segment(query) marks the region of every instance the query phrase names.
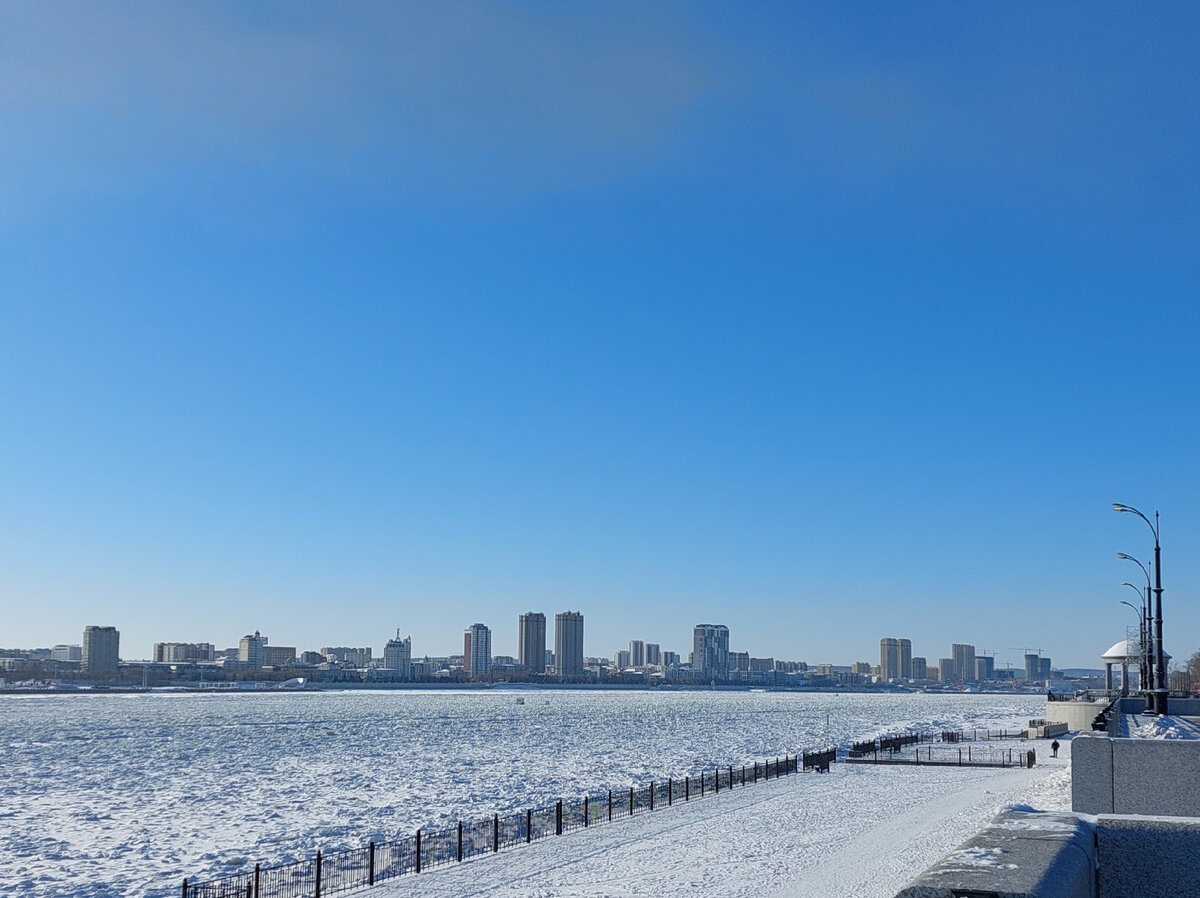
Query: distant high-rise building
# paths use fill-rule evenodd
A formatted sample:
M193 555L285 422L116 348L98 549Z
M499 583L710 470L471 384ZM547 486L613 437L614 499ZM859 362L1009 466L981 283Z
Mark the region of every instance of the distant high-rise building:
M568 611L555 614L555 654L557 671L560 677L566 678L581 677L584 673L584 619L581 613Z
M265 666L277 668L288 667L292 666L296 660L296 651L295 647L278 646L265 646Z
M614 665L619 671L631 667L631 660L630 651L626 649L619 649L614 652Z
M870 662L854 662L852 665L852 673L858 675L870 675L872 671L872 666Z
M96 678L115 677L118 671L119 657L119 632L113 626L88 626L84 628L81 650L81 668L86 673Z
M974 645L962 644L952 644L951 649L957 681L971 681L976 675L976 653Z
M394 639L389 639L385 645L384 652L384 667L389 670L396 671L399 679L406 681L412 679L412 672L411 637L401 639L399 627Z
M54 646L51 652L51 656L54 661L63 662L82 662L82 645L74 645L60 644Z
M954 658L940 658L938 666L940 682L947 684L961 681L956 668Z
M1048 682L1051 678L1052 663L1052 659L1048 657L1039 657L1039 678L1044 683Z
M727 625L699 624L694 627L693 636L693 668L702 679L727 680L729 676L729 653L728 649L729 631Z
M927 661L925 657L912 657L912 678L918 680L928 679Z
M156 663L179 664L210 663L216 660L216 651L212 644L206 643L155 643L153 649L153 659Z
M239 640L238 660L245 663L254 668L263 668L266 664L266 647L268 643L268 638L262 636L258 630L252 635L246 635Z
M986 655L976 656L976 679L981 682L994 679L994 657Z
M662 651L662 665L666 668L675 668L680 666L681 659L679 654L677 652L669 651Z
M750 668L750 657L748 652L738 652L730 651L728 654L728 663L730 672L747 672Z
M662 663L660 645L655 643L646 643L645 648L645 664L652 666L660 666Z
M490 629L481 623L474 623L464 632L464 671L473 678L485 678L490 675L492 662L491 651L491 638Z
M528 673L536 675L544 673L546 666L546 616L539 612L529 612L520 615L519 620L518 645L518 662L525 667Z
M1025 680L1030 683L1040 680L1040 658L1038 654L1027 654L1024 655L1025 667Z
M630 665L634 667L642 667L646 664L645 657L645 646L643 640L631 640L629 644Z
M880 678L885 682L895 680L912 679L912 667L911 640L906 638L882 638L880 645Z

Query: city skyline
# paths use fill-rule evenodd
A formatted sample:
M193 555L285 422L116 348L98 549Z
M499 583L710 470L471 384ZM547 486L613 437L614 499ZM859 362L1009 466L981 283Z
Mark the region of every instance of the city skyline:
M385 640L381 651L359 639L353 642L363 648L330 648L327 639L319 651L314 647L269 645L269 635L258 629L241 637L235 646L208 642L156 641L151 652L143 656L123 650L119 655L123 662L147 661L184 664L214 660L210 657L195 657L190 652L201 649L213 655L234 650L240 659L256 667L271 664L270 651L290 651L292 660L304 655L338 653L365 654L365 659L404 658L406 663L423 658L464 658L464 668L471 670L470 658L476 635L483 636L482 656L489 660L485 666L490 671L492 659L509 658L528 670L520 640L528 634L535 649L540 645L547 662L531 673L558 674L556 649L563 638L577 641L576 658L581 664L571 676L577 676L583 660L603 659L619 667L663 666L663 656L674 656L678 663L697 665L688 655L639 639L629 639L629 649L590 652L583 638L583 615L579 612L562 612L555 614L554 649L545 643L545 613L528 611L518 615L517 653L505 651L506 645L494 646L494 627L477 621L466 628L458 651L413 650L413 634L404 635L401 627ZM720 679L733 668L732 657L737 654L785 663L802 662L815 666L828 665L857 671L861 666L874 667L882 680L924 678L914 672L914 662L924 665L925 657L914 655L910 638L885 637L878 640L878 665L867 659L869 652L853 659L821 657L779 656L735 644L731 649L729 628L722 624L696 624L691 627L691 655L701 654L698 668ZM970 676L962 672L1025 670L1026 679L1048 676L1052 659L1044 648L1018 647L1005 655L981 646L978 650L974 644L951 643L949 656L940 658L936 666L951 680L987 679L991 676ZM50 646L0 646L0 650L54 650L56 660L72 660L58 653L81 648L81 644L57 642ZM109 625L86 625L82 642L85 646L92 631L120 632L120 628ZM1100 669L1093 665L1056 664L1055 669ZM158 657L164 649L189 652L175 657ZM572 635L563 635L564 618ZM1031 659L1042 667L1030 669ZM634 649L641 645L641 661Z
M113 623L141 656L157 641L236 639L259 626L283 646L355 645L402 627L422 646L449 653L474 621L490 625L498 652L516 655L516 616L530 608L585 610L589 650L608 653L636 638L687 655L693 621L728 621L738 644L767 656L874 662L881 636L906 633L931 666L964 641L1001 653L1043 645L1062 666L1089 667L1137 621L1122 583L1142 576L1116 553L1151 560L1152 535L1113 501L1161 515L1164 649L1178 660L1200 648L1200 486L1194 475L1200 387L1200 184L1192 169L1200 142L1199 10L1193 5L994 6L731 4L286 4L264 11L229 0L137 8L68 2L66 7L16 3L0 10L0 313L1 643L54 646L88 623Z

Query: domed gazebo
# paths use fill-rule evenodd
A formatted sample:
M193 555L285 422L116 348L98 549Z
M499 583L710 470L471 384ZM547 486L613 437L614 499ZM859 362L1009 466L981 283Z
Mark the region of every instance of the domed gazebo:
M1128 672L1131 664L1140 669L1141 662L1144 655L1139 639L1134 638L1128 638L1118 642L1102 655L1102 660L1105 665L1105 676L1106 688L1109 692L1113 691L1113 668L1114 664L1120 664L1122 673L1121 682L1121 693L1124 697L1129 694L1128 683ZM1145 690L1153 687L1153 683L1139 683L1139 689ZM1163 657L1165 663L1169 663L1171 656L1164 652Z

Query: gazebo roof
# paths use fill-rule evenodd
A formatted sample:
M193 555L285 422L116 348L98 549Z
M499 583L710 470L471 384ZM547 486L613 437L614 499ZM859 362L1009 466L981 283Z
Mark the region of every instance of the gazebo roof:
M1139 661L1141 654L1138 639L1126 639L1118 642L1102 655L1102 660L1106 662L1120 662ZM1164 659L1171 659L1171 654L1163 652Z

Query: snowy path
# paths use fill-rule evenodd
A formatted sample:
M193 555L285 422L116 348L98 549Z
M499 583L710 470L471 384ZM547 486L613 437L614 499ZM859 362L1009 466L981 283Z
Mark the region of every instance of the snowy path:
M832 895L889 898L911 878L958 845L1003 806L1022 803L1046 810L1069 808L1069 742L1064 739L1064 752L1032 769L887 767L835 765L830 774L795 776L513 850L396 881L371 892L381 898L487 896L506 898L565 898L701 894L739 898L768 895L783 898L825 898Z

